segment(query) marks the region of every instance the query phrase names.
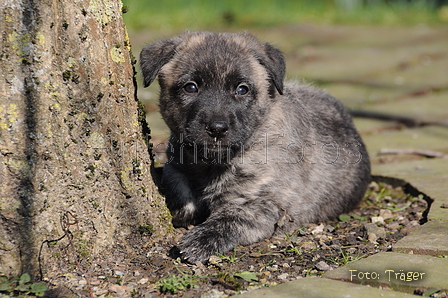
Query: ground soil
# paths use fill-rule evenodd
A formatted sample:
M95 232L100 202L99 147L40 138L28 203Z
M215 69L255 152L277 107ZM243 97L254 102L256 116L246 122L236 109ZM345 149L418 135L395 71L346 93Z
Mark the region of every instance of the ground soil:
M169 258L169 251L186 230L175 229L176 237L172 239L167 239L154 244L150 239L150 235L140 235L152 245L142 248L145 253L135 258L133 262L125 265L117 263L115 268L109 267L103 276L72 276L63 289L59 287L57 291L65 291L79 296L98 297L226 297L263 287L267 287L313 275L319 276L329 270L333 270L346 264L377 253L390 250L393 244L425 221L424 213L429 205L422 195L413 196L404 192L401 187L395 188L388 184L372 182L363 201L356 210L333 221L320 224L314 224L301 227L293 233L282 238L273 238L264 240L249 246L239 246L224 255L213 256L207 264L186 264L177 259Z

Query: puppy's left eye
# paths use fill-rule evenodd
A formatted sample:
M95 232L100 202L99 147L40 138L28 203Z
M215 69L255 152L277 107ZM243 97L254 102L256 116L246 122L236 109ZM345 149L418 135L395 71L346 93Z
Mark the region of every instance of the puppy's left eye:
M183 89L188 93L196 93L198 92L198 88L196 84L193 82L188 82L188 83L184 85Z
M248 93L249 91L249 87L246 85L241 84L241 85L238 86L236 90L236 94L239 95L244 95Z

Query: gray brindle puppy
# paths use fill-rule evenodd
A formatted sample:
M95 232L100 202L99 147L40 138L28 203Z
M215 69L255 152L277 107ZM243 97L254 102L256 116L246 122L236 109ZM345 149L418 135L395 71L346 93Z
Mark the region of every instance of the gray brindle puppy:
M162 182L168 207L172 214L174 227L195 226L184 234L177 247L182 259L191 263L207 261L211 255L227 252L237 245L247 245L268 237L286 232L306 223L317 223L331 219L356 207L363 196L370 181L370 163L365 147L354 126L348 111L335 98L313 87L290 83L284 84L285 64L282 52L267 43L261 42L249 34L198 32L187 32L178 36L146 45L141 53L140 60L145 87L151 84L158 74L160 88L160 111L171 132L167 154L168 160L164 167Z

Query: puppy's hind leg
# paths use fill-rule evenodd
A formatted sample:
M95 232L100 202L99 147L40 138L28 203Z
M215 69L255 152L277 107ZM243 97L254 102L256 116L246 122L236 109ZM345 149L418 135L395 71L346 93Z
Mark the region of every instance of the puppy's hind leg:
M217 253L224 253L230 250L237 245L245 245L253 243L270 236L274 233L275 227L279 217L279 212L275 206L249 206L245 204L243 205L223 205L219 210L215 210L206 221L190 230L186 232L182 238L178 247L182 259L190 263L194 263L198 261L205 262L213 255Z

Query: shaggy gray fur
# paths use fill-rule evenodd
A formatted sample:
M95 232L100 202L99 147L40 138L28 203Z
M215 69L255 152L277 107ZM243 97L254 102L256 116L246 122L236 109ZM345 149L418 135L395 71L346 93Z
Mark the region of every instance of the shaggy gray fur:
M285 71L283 55L279 50L247 33L242 34L201 32L186 33L148 45L141 52L140 61L146 87L159 75L161 113L171 132L162 182L166 196L166 202L173 216L173 224L177 227L196 225L185 233L177 247L182 258L187 262L206 261L213 254L226 252L238 244L246 245L295 228L305 223L326 221L355 208L363 196L370 180L370 163L365 147L353 124L348 111L333 97L313 87L283 82Z

